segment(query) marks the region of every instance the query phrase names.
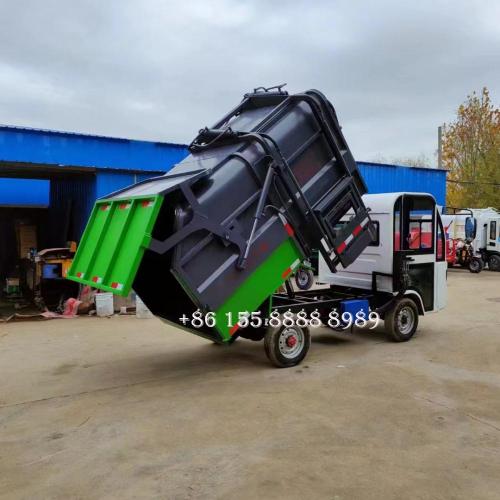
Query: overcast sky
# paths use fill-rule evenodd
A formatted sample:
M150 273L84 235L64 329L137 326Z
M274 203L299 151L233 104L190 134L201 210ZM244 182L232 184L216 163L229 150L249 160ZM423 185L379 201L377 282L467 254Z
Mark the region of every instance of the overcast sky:
M454 111L470 92L488 85L496 105L500 100L500 0L468 0L288 1L186 0L182 1L80 0L76 2L47 0L0 0L0 123L160 141L189 142L200 127L212 124L253 88L287 82L291 93L313 88L323 91L334 105L356 160L364 160L425 155L435 164L438 125L453 118Z

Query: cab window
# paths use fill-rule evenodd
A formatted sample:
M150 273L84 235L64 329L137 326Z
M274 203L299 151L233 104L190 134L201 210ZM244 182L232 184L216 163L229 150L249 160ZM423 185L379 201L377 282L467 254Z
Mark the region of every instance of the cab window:
M497 239L496 238L496 221L490 221L490 234L489 238L493 240Z
M445 243L446 243L445 232L444 233L442 222L440 217L437 217L436 232L436 261L444 261L446 256L445 254L446 250Z
M402 199L400 196L395 203L394 212L394 224L393 233L394 247L394 251L401 251L401 217L402 203Z
M433 199L425 196L408 196L404 196L403 207L403 239L402 237L403 250L411 250L415 253L434 253L434 223L435 225L434 210L435 205Z

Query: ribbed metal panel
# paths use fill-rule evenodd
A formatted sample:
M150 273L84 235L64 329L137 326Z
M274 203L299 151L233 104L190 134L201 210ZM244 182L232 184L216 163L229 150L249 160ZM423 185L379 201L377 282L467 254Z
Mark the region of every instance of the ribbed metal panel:
M167 171L175 164L187 156L187 145L112 138L72 133L4 126L0 126L0 161L6 161L69 166L109 168L154 171Z
M432 194L439 205L445 205L446 195L446 171L437 169L408 167L395 165L364 162L357 162L364 179L367 184L369 192L374 194L378 193L407 191L408 192L424 192Z
M98 170L96 173L96 198L101 198L113 192L141 181L156 176L160 175L164 172L152 172L146 173L126 172L103 170Z
M32 179L0 178L0 206L27 207L49 207L49 201L50 181L46 180Z
M82 174L63 177L55 177L51 180L49 217L51 222L50 232L51 236L50 240L53 246L64 245L67 240L74 240L79 241L84 229L96 198L96 179L94 175L83 175Z
M164 173L188 154L186 145L140 141L34 129L0 126L0 161L7 161L80 167L93 167L99 169L96 196L103 196L110 192L158 173ZM445 204L446 186L446 172L442 170L405 167L395 165L366 162L357 162L371 193L403 191L416 191L431 192L440 204ZM137 173L113 172L113 169L132 170ZM109 168L109 176L104 176L102 171Z
M89 175L77 174L63 177L55 176L50 182L50 219L51 223L49 239L54 246L65 244L67 239L79 241L84 229L96 199L122 188L151 177L158 175L158 173L137 173L103 170L98 170L95 175Z

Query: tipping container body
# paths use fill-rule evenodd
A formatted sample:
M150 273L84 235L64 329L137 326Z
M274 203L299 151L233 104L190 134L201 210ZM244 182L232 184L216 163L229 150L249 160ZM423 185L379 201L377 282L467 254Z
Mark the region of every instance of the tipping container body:
M160 318L218 342L231 342L241 331L238 322L240 313L260 311L264 317L269 313L270 299L273 293L314 250L319 248L332 272L339 263L347 267L374 238L373 226L361 199L366 188L342 134L333 107L317 90L291 96L279 89L275 92L266 91L247 94L239 105L210 129L203 129L190 146L191 154L165 175L145 181L115 193L97 203L121 206L136 199L152 201L150 216L137 226L139 233L128 250L113 249L114 255L130 255L130 268L128 274L120 268L121 290L114 290L109 278L113 273L113 257L99 255L105 250L97 244L107 237L92 231L94 212L70 273L70 278L125 295L132 286L150 310ZM91 254L90 264L107 262L108 268L98 271L106 274L107 282L93 282L81 254ZM123 221L116 225L124 232L114 236L118 247L128 244L130 227ZM213 313L207 324L195 329L190 321L198 308L204 314ZM348 210L355 214L348 224L337 225ZM93 244L88 234L95 234ZM120 216L119 207L113 214Z

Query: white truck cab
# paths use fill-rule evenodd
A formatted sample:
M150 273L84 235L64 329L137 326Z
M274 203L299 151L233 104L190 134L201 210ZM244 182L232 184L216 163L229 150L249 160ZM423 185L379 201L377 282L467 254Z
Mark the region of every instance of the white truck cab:
M369 210L370 217L376 226L377 237L352 264L345 268L339 267L336 273L331 273L320 255L318 281L336 287L358 290L369 290L381 297L381 303L390 295L412 300L416 305L421 316L426 312L438 311L446 306L447 298L447 287L446 282L447 264L445 252L445 235L441 218L434 198L428 193L385 193L363 195L363 201Z
M477 221L477 230L473 245L476 252L488 266L491 271L500 271L500 213L492 208L486 209L471 209Z

